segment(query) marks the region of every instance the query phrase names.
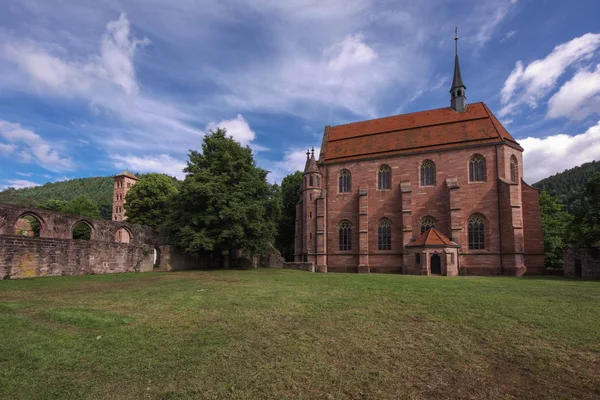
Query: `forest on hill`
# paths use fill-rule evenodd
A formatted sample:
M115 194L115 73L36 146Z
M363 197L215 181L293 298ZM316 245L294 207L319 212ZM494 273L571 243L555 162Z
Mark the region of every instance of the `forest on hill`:
M595 173L600 172L600 161L593 161L564 171L544 179L532 185L536 188L558 198L559 202L564 205L567 212L573 213L580 201L585 185Z
M97 177L81 178L58 182L47 183L41 186L19 189L9 188L0 192L0 203L6 203L23 205L36 207L50 200L55 200L70 201L81 195L87 195L98 207L102 218L111 220L113 185L114 179L111 175L107 177Z

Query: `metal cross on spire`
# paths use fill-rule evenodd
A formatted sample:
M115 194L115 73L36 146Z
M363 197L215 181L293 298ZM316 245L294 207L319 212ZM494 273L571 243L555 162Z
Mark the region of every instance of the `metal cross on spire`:
M455 39L454 37L455 43L455 55L459 54L458 53L458 39L459 39L457 31L457 27L455 25Z

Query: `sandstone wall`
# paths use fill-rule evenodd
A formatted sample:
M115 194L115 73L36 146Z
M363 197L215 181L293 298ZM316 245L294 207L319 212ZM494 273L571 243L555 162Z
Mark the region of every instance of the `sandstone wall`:
M153 247L146 245L135 245L120 243L32 237L6 236L0 234L0 279L11 279L46 276L84 275L125 272L145 272L153 270Z

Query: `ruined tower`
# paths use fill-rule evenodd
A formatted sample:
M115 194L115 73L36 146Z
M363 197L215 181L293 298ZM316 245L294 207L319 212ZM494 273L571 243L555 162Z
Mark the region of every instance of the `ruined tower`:
M125 211L124 207L126 195L129 190L139 179L126 169L125 171L119 174L114 176L112 220L117 221L121 221L126 220Z

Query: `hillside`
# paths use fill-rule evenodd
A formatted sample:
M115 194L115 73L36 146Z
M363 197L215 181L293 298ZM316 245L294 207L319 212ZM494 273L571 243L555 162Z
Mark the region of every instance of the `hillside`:
M84 194L88 195L99 207L103 218L107 219L111 219L113 184L113 176L99 177L82 178L59 182L49 183L36 187L21 189L8 189L0 192L0 203L8 203L32 206L36 206L50 199L55 199L68 201L79 195Z
M600 161L593 161L571 169L566 170L544 179L534 184L533 186L554 196L558 196L560 202L564 204L568 212L572 213L577 202L577 200L580 196L585 184L595 173L600 172Z

